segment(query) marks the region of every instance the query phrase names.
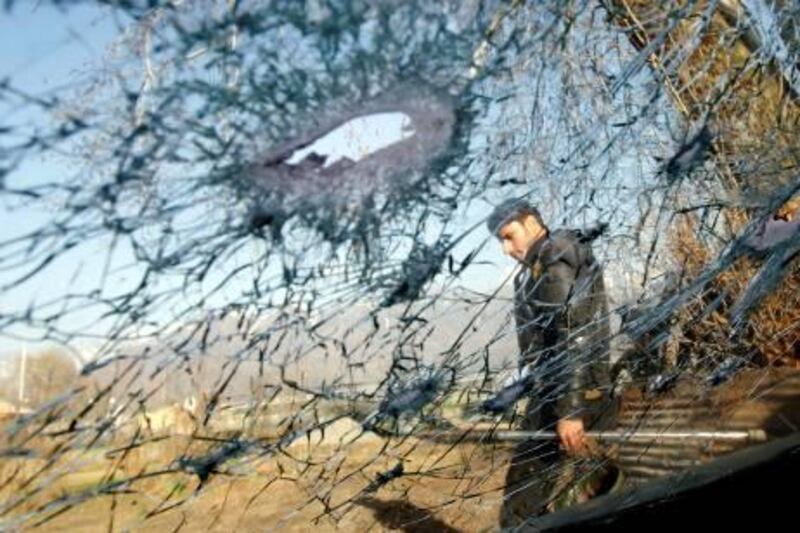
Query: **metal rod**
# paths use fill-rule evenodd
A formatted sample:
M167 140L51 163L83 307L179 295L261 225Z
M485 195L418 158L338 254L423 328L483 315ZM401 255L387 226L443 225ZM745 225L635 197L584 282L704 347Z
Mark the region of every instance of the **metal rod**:
M737 441L764 442L768 439L763 429L749 429L751 430L727 431L666 431L650 430L628 431L587 431L586 435L599 441L613 442L670 440L677 441L690 440L715 441ZM556 431L497 431L491 433L491 440L508 441L541 440L558 439Z
M763 429L750 429L748 430L718 431L695 430L667 431L652 430L624 431L587 431L586 436L601 442L623 442L690 441L767 442L767 435ZM429 440L448 442L455 441L469 441L518 442L530 440L555 440L559 438L555 431L526 431L473 429L465 430L431 432L433 431L413 432L403 435Z

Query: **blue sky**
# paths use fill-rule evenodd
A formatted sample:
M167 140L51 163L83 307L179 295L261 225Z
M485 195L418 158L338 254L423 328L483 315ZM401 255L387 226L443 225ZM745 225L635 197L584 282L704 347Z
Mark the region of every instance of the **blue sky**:
M75 89L85 84L108 62L109 50L118 39L125 22L118 20L112 10L87 3L61 10L46 2L19 2L13 11L0 16L0 78L9 78L15 88L33 95L70 97ZM0 293L0 306L8 312L20 311L32 305L37 307L48 301L57 302L59 297L70 292L87 292L98 287L109 239L102 239L80 246L58 259L58 267L47 268L21 287ZM357 160L365 154L412 135L413 131L407 116L397 113L384 113L367 119L359 118L339 128L298 154L302 158L311 149L329 156L329 164L342 156ZM36 183L81 179L81 169L72 161L51 157L30 158L6 180L13 185L26 186ZM0 215L0 242L24 234L47 222L51 215L50 211L11 204L5 199ZM31 107L10 107L0 100L0 123L28 128L53 120ZM70 315L75 329L92 330L94 317L87 313L75 312ZM0 346L0 353L16 352L20 347L20 340L6 337ZM121 286L136 279L138 268L134 267L123 273L114 281ZM462 246L464 255L485 236L481 231ZM10 275L0 271L0 286L9 283ZM121 262L133 262L130 254L123 250ZM222 299L237 288L233 286L221 293ZM484 283L495 276L481 277ZM485 209L478 204L472 211Z
M101 65L110 45L119 34L120 21L115 19L111 10L86 3L64 9L55 8L48 2L16 2L13 11L0 13L0 78L7 78L16 89L37 96L65 96L82 83ZM100 251L98 242L78 253L65 257L60 268L43 270L34 280L17 290L4 291L0 296L0 306L7 311L23 308L33 302L39 303L70 289L71 274L78 268L84 269L86 279L97 279L92 271L100 268L98 264L87 259ZM68 161L49 156L45 158L29 158L6 180L10 183L28 186L35 183L61 181L77 171ZM49 220L52 214L45 209L13 204L5 197L0 214L0 240L4 241L32 230ZM0 122L27 130L47 123L51 118L30 106L9 106L7 102L0 101ZM5 338L0 352L15 351L19 343L12 339ZM0 284L8 283L9 275L0 272Z
M573 197L573 204L552 201L542 209L555 225L567 224L573 228L594 223L598 213L592 210L572 211L585 200L583 189L572 195L568 188L579 182L594 182L607 163L612 176L601 192L607 203L634 209L636 204L620 197L652 173L652 161L623 146L616 149L616 159L602 155L583 176L554 164L571 142L558 127L560 112L571 112L578 128L601 135L609 120L623 119L621 109L609 103L611 110L593 110L589 104L564 110L557 75L561 66L549 65L543 72L548 78L543 92L536 94L526 90L535 85L536 68L526 69L514 83L497 87L505 102L489 109L475 130L494 137L498 128L511 135L511 144L520 143L506 154L492 154L495 139L473 139L475 152L483 157L476 168L469 170L479 176L495 163L506 177L524 176L526 183L516 189L504 188L502 194L535 192L534 202ZM109 50L126 22L115 19L114 11L84 3L65 11L52 7L49 2L18 4L12 14L0 16L0 77L8 77L18 89L39 95L59 94L68 97L108 63ZM82 293L98 288L109 239L98 239L78 247L59 260L59 268L46 269L23 287L0 294L0 307L9 312L24 310L31 302L39 306L46 300L56 301L69 290ZM353 159L411 133L402 115L392 113L342 128L308 148L331 153L331 161L343 155ZM470 268L458 284L490 292L516 265L500 255L498 244L490 241L477 260L486 263ZM52 157L45 160L29 160L11 180L29 184L37 182L82 179L80 167L73 162ZM9 211L7 204L0 215L0 242L30 230L49 219L50 212L26 208ZM123 291L127 283L135 283L142 268L135 265L123 271L124 263L133 263L130 253L123 250L117 256L117 279L102 284L104 289ZM487 215L491 207L480 199L461 212L446 230L455 235ZM0 101L0 124L37 124L50 119L27 108L7 108ZM482 226L453 250L458 261L488 237ZM242 284L230 283L209 305L224 305L226 298L236 298ZM70 315L76 329L93 327L91 315L75 312ZM225 267L255 257L255 245ZM608 47L614 42L602 32L599 38ZM610 58L608 67L611 71L621 68ZM0 285L8 282L8 275L0 271ZM482 86L477 90L491 93L492 86ZM5 349L14 349L14 341L5 343ZM512 99L504 99L509 91L516 91ZM644 70L639 81L650 78ZM175 283L175 279L164 279L165 284ZM630 180L629 189L619 189ZM169 309L158 309L167 317ZM522 63L530 58L520 57Z
M0 18L0 61L3 76L10 76L17 86L39 92L46 92L62 86L101 59L107 46L118 32L118 27L109 10L88 4L80 4L67 10L58 9L45 2L18 2L12 12L4 12Z

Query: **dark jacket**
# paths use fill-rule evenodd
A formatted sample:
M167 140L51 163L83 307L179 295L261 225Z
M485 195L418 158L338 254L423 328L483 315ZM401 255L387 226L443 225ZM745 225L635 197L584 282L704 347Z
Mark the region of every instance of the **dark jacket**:
M576 230L557 230L535 244L528 252L523 270L515 277L515 314L520 352L520 366L528 365L535 376L534 394L538 404L557 418L576 416L586 410L599 394L605 395L609 389L609 375L608 346L609 332L607 303L601 268L593 256L590 244Z

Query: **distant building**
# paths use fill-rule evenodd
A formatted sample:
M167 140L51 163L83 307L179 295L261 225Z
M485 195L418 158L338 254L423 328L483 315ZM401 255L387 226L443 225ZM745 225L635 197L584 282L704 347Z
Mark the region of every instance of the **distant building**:
M31 413L31 409L24 407L18 407L18 406L6 401L0 400L0 421L5 421L13 419L19 416Z

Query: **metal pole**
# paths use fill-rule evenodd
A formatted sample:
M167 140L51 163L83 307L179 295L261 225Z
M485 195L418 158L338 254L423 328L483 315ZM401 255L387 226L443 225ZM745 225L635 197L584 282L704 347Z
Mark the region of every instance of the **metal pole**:
M718 431L696 430L667 431L651 430L625 431L587 431L586 436L600 442L610 442L707 441L748 442L756 443L767 441L767 435L763 429L747 429L749 430ZM478 442L511 442L555 440L559 438L555 431L505 431L481 429L465 429L436 432L428 431L407 433L401 436L418 438L443 442L465 441Z
M691 440L714 441L739 441L764 442L768 439L763 429L749 429L751 430L727 431L694 431L690 430L676 431L643 430L635 431L587 431L586 436L600 441L613 442L670 440L675 441ZM496 431L491 434L491 439L501 441L550 440L559 438L555 431Z

